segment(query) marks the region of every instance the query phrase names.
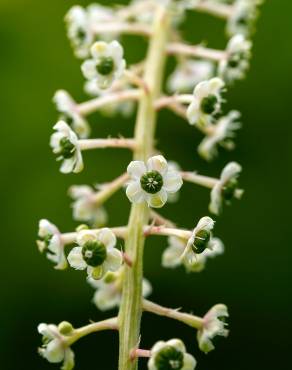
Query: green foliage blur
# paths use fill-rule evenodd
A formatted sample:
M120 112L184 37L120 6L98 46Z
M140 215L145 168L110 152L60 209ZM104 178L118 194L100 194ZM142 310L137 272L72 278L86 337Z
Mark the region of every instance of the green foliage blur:
M229 338L218 343L217 350L206 356L199 352L194 331L169 320L145 314L142 327L142 347L148 348L159 339L182 338L198 361L198 369L218 370L275 369L287 369L292 325L291 314L291 236L288 225L291 221L291 112L291 23L292 2L288 0L267 0L258 23L258 31L254 38L254 56L251 69L246 80L235 85L227 94L228 106L242 111L244 126L237 139L237 149L230 153L222 152L220 158L211 164L207 164L197 156L196 147L202 137L197 131L169 112L162 112L159 118L158 145L168 158L177 160L183 168L200 172L212 176L217 176L228 161L235 160L243 165L242 185L246 191L243 200L226 209L216 223L215 234L224 240L226 251L225 255L209 262L205 271L199 274L186 275L183 270L163 270L160 266L161 254L165 245L165 239L154 238L147 242L145 260L145 276L152 281L154 289L152 299L166 305L177 307L202 315L215 303L226 303L229 307L231 332ZM108 150L85 154L85 170L79 175L62 176L47 143L57 116L51 100L56 88L66 88L79 101L85 99L79 61L74 58L65 34L63 17L69 7L76 4L74 0L0 0L0 38L1 52L0 65L1 143L0 147L1 173L1 241L0 368L4 370L53 369L59 367L46 363L36 352L42 340L35 329L40 322L57 323L65 319L77 326L108 316L99 312L91 302L93 292L85 280L85 273L69 270L65 272L55 271L47 260L39 254L35 245L38 219L47 218L58 225L62 231L71 231L76 225L71 218L70 201L66 194L69 185L102 182L114 178L124 170L131 156L127 153ZM118 337L112 333L98 333L82 340L73 347L76 353L76 369L117 369ZM207 211L209 190L185 184L179 204L165 206L162 212L183 227L192 227ZM226 42L223 22L204 15L191 15L184 27L186 38L195 43L206 39L211 47L223 48ZM134 123L134 117L127 120L117 117L111 120L97 114L91 119L95 134L101 137L118 134L131 135ZM126 222L129 204L124 194L120 193L107 203L111 225L121 225ZM146 44L135 38L126 38L124 43L128 60L133 61L142 56ZM80 5L87 5L89 1L78 0ZM146 362L142 360L141 369L146 368ZM113 1L102 1L107 5Z

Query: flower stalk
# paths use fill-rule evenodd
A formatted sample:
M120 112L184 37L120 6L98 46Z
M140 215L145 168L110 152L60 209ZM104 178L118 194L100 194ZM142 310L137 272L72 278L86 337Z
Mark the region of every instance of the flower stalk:
M135 139L127 139L123 138L119 139L114 138L111 138L107 139L87 139L79 140L78 143L80 150L85 150L109 148L127 148L133 150L135 149L137 145Z
M213 0L202 0L197 4L195 6L195 10L199 12L205 13L218 17L218 18L227 19L232 16L233 10L233 6L228 4L221 3L212 1Z
M86 116L109 104L121 102L130 100L134 100L134 101L139 99L141 95L141 91L138 89L128 89L130 90L125 90L116 92L103 96L99 97L83 103L79 104L76 108L79 114Z
M180 55L189 56L211 60L217 62L226 59L227 55L226 51L219 50L203 47L205 46L198 45L192 46L194 45L189 45L181 43L171 43L167 45L167 51L169 55Z
M72 334L68 339L67 343L69 346L74 343L81 338L90 334L93 333L101 331L110 330L118 330L118 321L117 316L113 318L108 319L98 322L92 323L83 327L74 330Z
M164 316L181 322L196 329L201 329L203 325L203 318L186 313L181 312L177 309L173 309L164 307L148 300L144 299L143 302L143 310L147 312L153 313L160 316Z

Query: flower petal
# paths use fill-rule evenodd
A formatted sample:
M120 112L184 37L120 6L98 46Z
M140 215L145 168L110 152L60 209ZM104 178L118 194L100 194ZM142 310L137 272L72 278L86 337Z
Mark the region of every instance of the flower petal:
M179 172L173 171L168 171L168 173L164 176L163 181L163 187L167 192L174 193L178 191L181 187L183 183L182 178Z
M96 66L96 62L93 60L86 60L81 66L81 70L83 74L86 79L90 80L94 79L97 75Z
M197 364L197 362L195 358L191 355L187 353L184 354L184 358L183 360L184 364L181 370L194 370Z
M145 193L142 189L139 181L133 181L129 183L126 190L126 194L130 201L134 203L141 203L145 201Z
M106 260L105 260L103 265L104 265L105 272L110 271L116 271L121 267L123 260L122 254L119 250L115 248L111 248L111 249L112 250L108 251Z
M167 192L162 188L158 193L154 194L147 194L147 202L150 208L151 207L155 208L159 208L163 207L167 200Z
M147 171L146 167L143 161L133 161L128 165L127 170L128 174L132 177L140 180L141 176L147 172Z
M107 247L105 248L113 248L116 244L116 237L114 233L108 228L104 228L100 230L100 231L97 235L97 239L101 242Z
M82 247L74 247L70 252L68 256L68 261L71 267L72 267L78 270L84 270L87 266L87 265L82 256Z
M167 345L169 345L184 353L186 352L186 349L184 343L179 339L172 339L168 341L167 340Z
M161 155L157 155L159 156L154 156L148 159L147 164L147 169L150 171L157 171L162 175L163 175L167 172L168 166L166 159Z

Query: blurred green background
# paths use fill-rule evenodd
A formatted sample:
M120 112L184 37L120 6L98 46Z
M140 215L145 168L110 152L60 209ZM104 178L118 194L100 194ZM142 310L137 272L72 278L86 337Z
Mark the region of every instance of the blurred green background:
M217 350L206 356L200 353L197 347L194 331L169 320L147 315L143 318L142 343L146 349L159 339L179 337L184 339L190 352L194 353L199 362L198 369L218 370L273 369L288 369L290 360L291 316L291 235L289 231L291 199L291 118L291 22L292 2L288 0L268 0L263 8L254 40L254 57L248 79L238 84L228 92L228 107L242 110L244 126L238 137L236 151L229 153L222 152L220 158L212 164L207 164L196 155L196 146L201 138L197 131L168 112L161 113L158 131L159 147L169 158L178 160L184 169L196 169L205 174L217 176L224 164L231 160L239 161L245 167L241 180L246 192L243 200L226 209L216 225L216 234L223 239L226 246L225 255L209 262L206 270L199 274L186 275L182 270L161 270L160 259L165 243L164 239L152 239L146 244L145 275L152 281L154 289L152 299L163 304L203 314L215 303L223 302L229 305L231 333L228 339L218 345ZM71 219L70 201L66 194L69 185L100 182L112 179L123 171L130 158L128 153L109 150L85 154L86 167L82 174L65 176L60 173L47 143L57 116L51 98L57 88L67 89L79 102L85 98L82 92L83 78L65 35L63 17L69 7L75 4L75 0L0 0L1 146L1 278L0 333L1 369L10 370L57 368L38 357L36 349L41 342L36 330L38 322L57 323L65 319L77 326L108 316L98 312L90 301L94 291L85 283L85 274L69 270L65 272L55 271L47 260L39 254L35 245L38 219L45 217L58 225L62 231L71 231L76 225ZM77 368L116 369L118 338L111 333L100 333L84 339L75 345ZM198 218L206 214L210 191L186 184L183 190L179 204L165 206L163 213L185 227L192 227ZM223 47L226 41L223 32L223 22L204 15L190 16L185 28L186 37L195 43L207 38L211 47ZM118 117L112 121L96 114L91 120L95 133L101 137L118 134L131 135L135 118L127 120ZM111 226L126 223L129 203L121 192L107 203ZM130 37L124 43L128 60L133 61L143 54L144 44ZM91 2L79 0L81 6Z

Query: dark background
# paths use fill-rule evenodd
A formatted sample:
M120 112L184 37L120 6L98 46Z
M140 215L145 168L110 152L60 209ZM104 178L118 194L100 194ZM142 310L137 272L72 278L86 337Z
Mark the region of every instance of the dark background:
M196 169L206 174L217 176L224 164L231 160L239 161L245 167L241 180L246 192L243 200L226 209L216 225L216 234L223 239L226 246L226 254L209 263L206 270L199 274L186 275L182 270L165 270L160 267L160 259L165 243L164 239L149 240L146 248L145 274L152 281L154 289L152 299L163 304L203 314L215 303L223 302L229 305L231 333L228 339L217 346L217 350L206 356L198 351L194 330L166 319L145 315L142 330L142 344L146 349L157 340L178 337L184 339L190 352L194 353L199 362L198 369L218 370L275 369L288 369L290 361L289 356L291 332L291 233L289 228L291 211L291 88L291 22L292 2L288 0L266 0L254 40L254 57L248 79L237 84L228 93L228 108L236 108L243 112L244 127L237 140L237 149L231 153L222 153L219 159L208 165L196 155L196 146L201 138L198 132L170 113L161 113L158 131L159 147L169 158L178 160L184 169ZM79 102L85 98L82 92L83 78L65 35L63 16L76 1L0 0L1 139L0 152L1 164L1 268L0 329L1 369L11 370L55 368L38 356L36 350L41 338L36 331L38 322L57 323L65 319L77 326L108 316L98 312L90 302L93 291L85 282L85 274L69 270L65 272L55 271L44 257L39 254L35 245L38 219L46 217L65 231L70 231L76 226L71 219L70 201L66 195L68 185L110 180L120 174L131 158L128 153L109 150L85 154L86 169L79 175L61 175L48 146L48 140L57 117L51 98L57 88L66 88ZM77 361L76 369L116 369L118 338L111 333L98 333L82 340L74 346ZM192 227L198 218L206 214L210 191L186 184L178 204L165 207L163 213L185 227ZM186 36L195 43L207 38L211 47L223 47L226 41L223 35L223 22L204 15L190 16L185 28ZM121 133L131 135L135 117L126 120L119 117L112 120L96 115L91 121L99 137ZM129 204L124 194L120 193L107 203L111 226L126 223ZM143 53L144 45L137 39L124 39L127 58L131 62ZM87 5L89 1L80 1L79 5Z

